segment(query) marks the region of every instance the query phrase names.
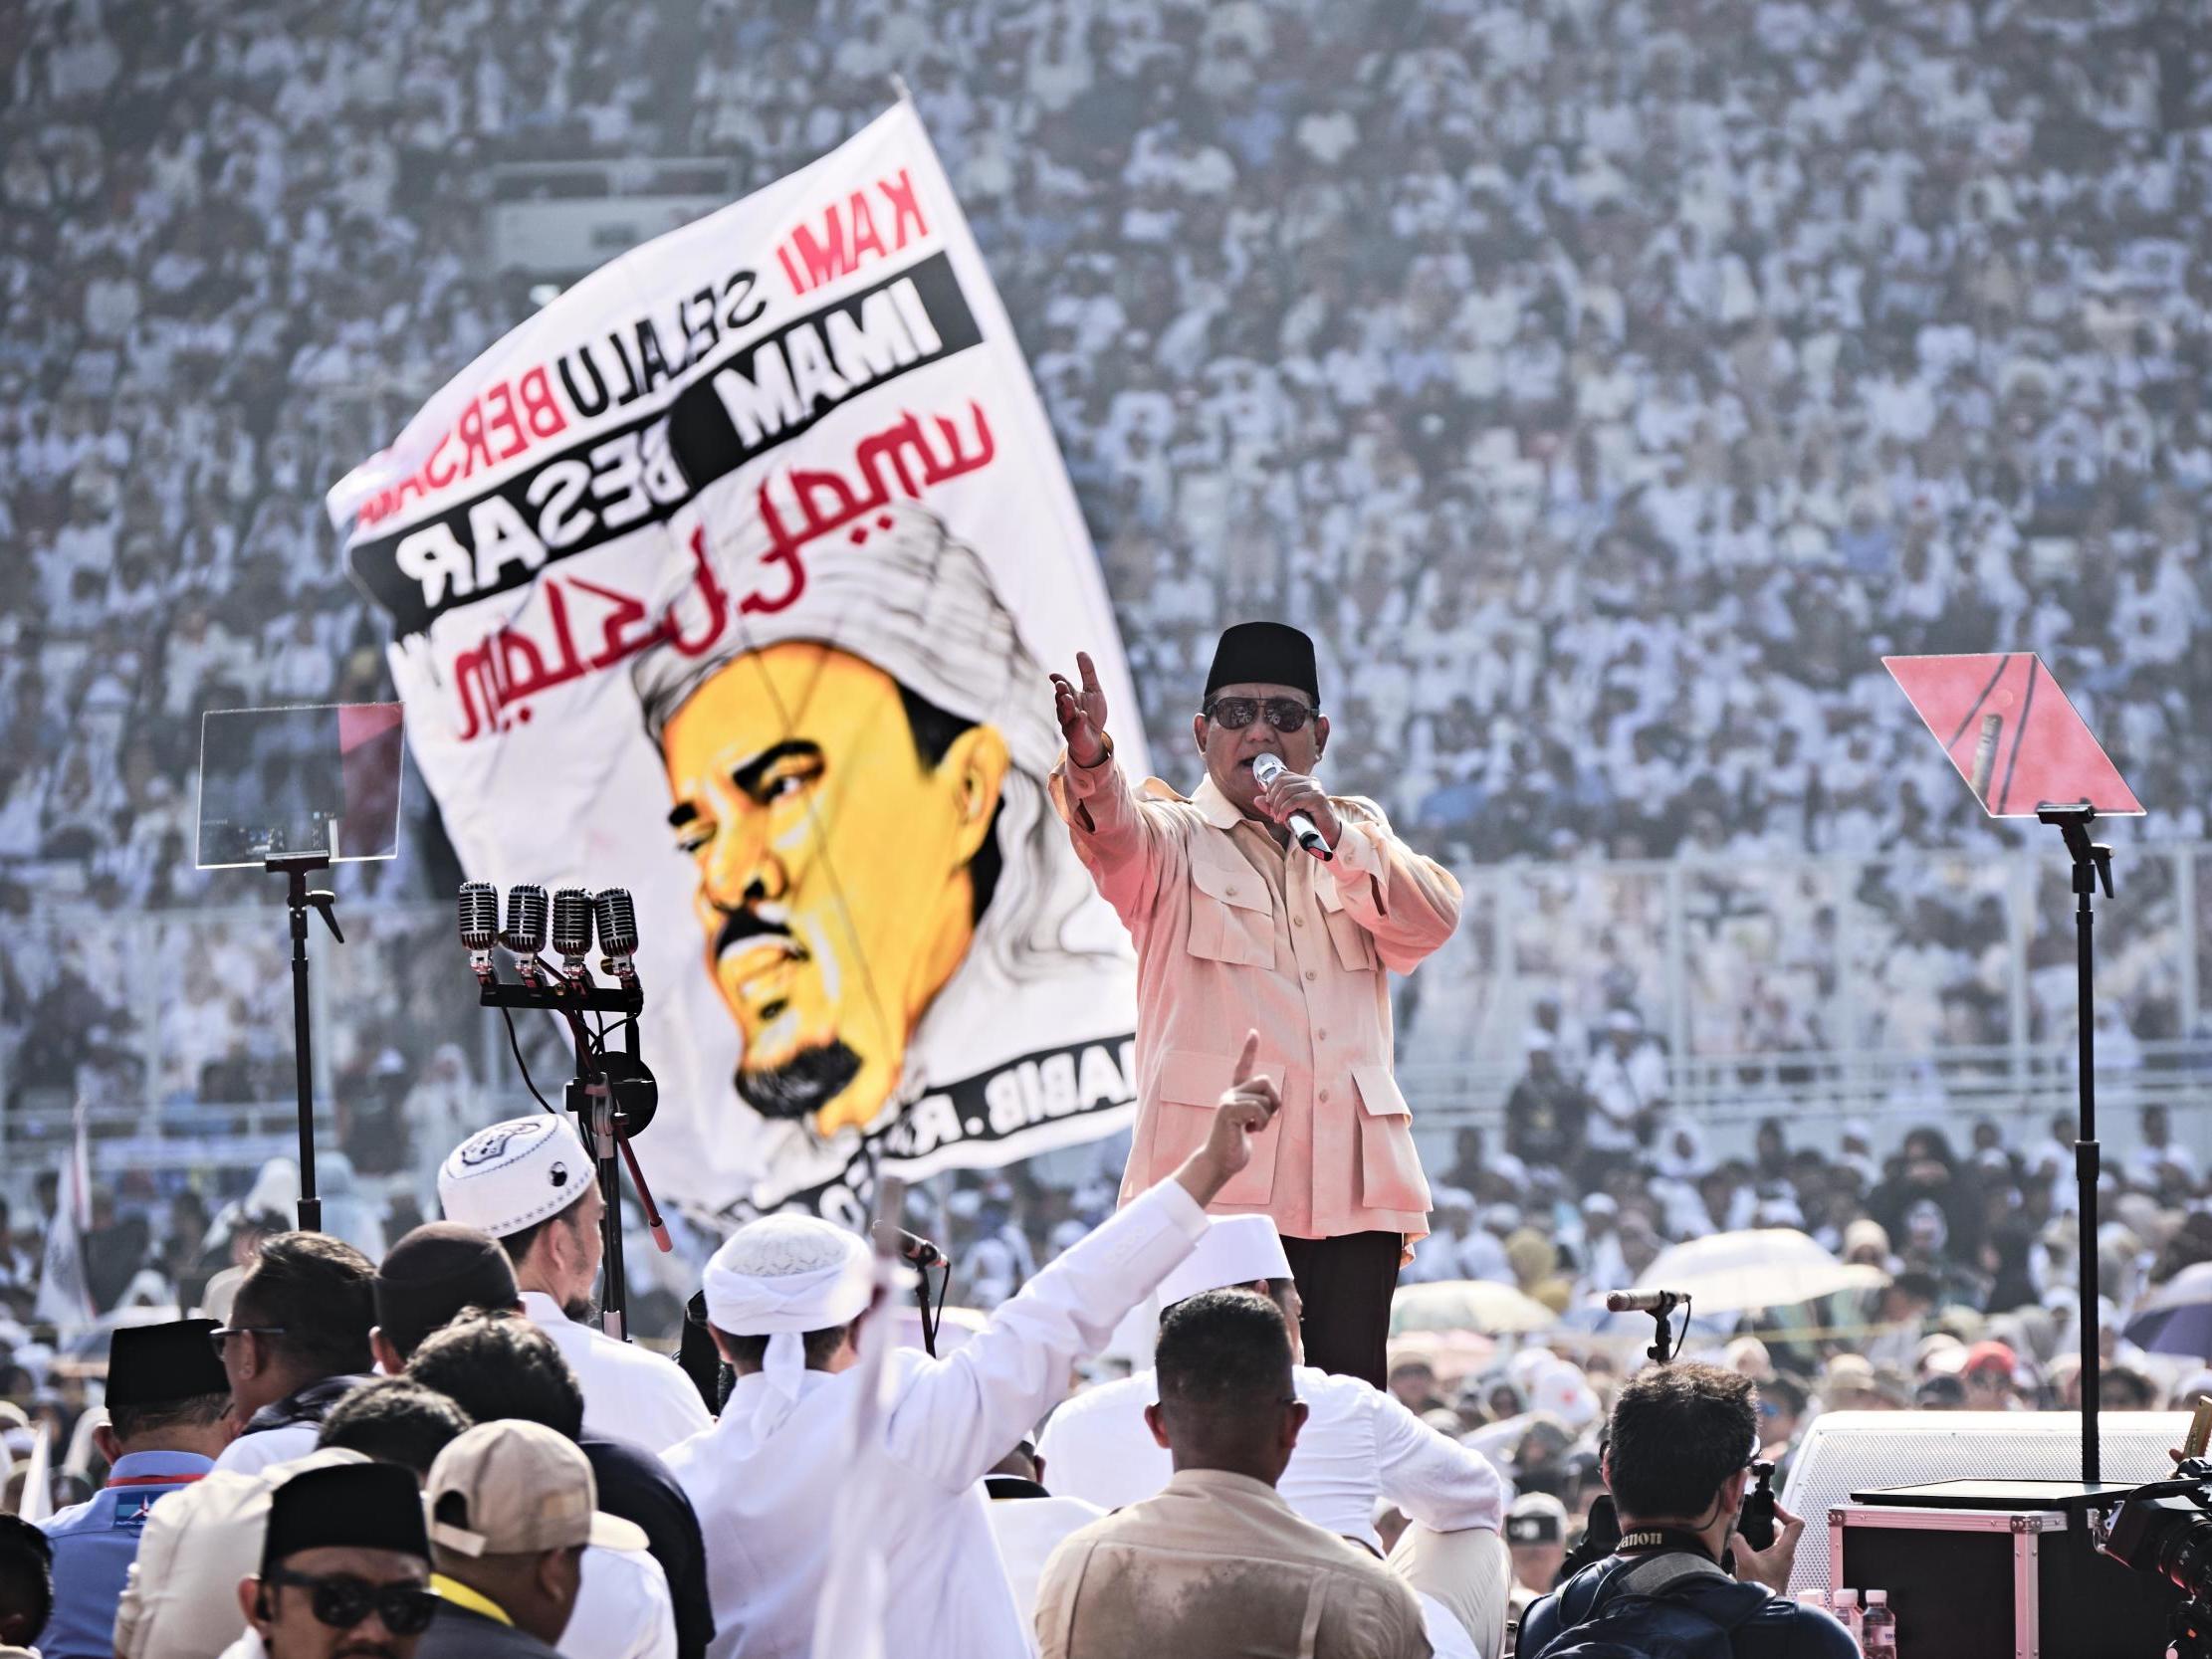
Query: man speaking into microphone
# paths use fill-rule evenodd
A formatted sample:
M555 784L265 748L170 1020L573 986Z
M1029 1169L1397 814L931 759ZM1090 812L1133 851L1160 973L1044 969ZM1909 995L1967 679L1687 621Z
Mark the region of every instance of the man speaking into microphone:
M1139 959L1136 1047L1140 1105L1120 1199L1130 1202L1203 1142L1247 1031L1260 1032L1260 1071L1275 1084L1283 1105L1273 1126L1255 1139L1252 1160L1209 1206L1216 1213L1267 1213L1276 1223L1303 1302L1306 1362L1384 1386L1390 1301L1404 1253L1426 1232L1429 1192L1411 1133L1409 1109L1392 1076L1393 1029L1386 969L1408 973L1453 932L1461 893L1448 872L1405 846L1374 802L1328 795L1312 774L1330 740L1311 639L1285 624L1249 621L1221 635L1192 731L1207 775L1188 799L1156 778L1134 787L1114 762L1105 699L1089 657L1078 657L1078 682L1051 676L1065 751L1052 777L1053 795L1085 868L1131 932Z

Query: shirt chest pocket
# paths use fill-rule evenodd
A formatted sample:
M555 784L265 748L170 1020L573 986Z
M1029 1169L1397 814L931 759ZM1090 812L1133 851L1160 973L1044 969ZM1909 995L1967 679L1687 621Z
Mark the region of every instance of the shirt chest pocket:
M1187 946L1190 955L1230 964L1272 970L1276 964L1274 905L1265 881L1248 867L1231 867L1196 860L1192 866L1192 915Z
M1316 878L1315 896L1323 912L1323 919L1339 965L1347 971L1374 971L1380 966L1372 935L1343 906L1343 900L1334 880L1324 875Z

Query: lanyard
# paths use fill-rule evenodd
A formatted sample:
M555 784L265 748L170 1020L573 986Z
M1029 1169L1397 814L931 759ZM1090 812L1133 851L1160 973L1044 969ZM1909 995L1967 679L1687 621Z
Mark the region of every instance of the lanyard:
M178 1486L195 1483L204 1478L204 1472L198 1473L168 1474L125 1477L111 1477L104 1485L109 1490L131 1487Z
M432 1588L443 1598L461 1607L492 1619L501 1624L512 1627L515 1622L500 1605L470 1586L444 1574L433 1572L431 1579Z

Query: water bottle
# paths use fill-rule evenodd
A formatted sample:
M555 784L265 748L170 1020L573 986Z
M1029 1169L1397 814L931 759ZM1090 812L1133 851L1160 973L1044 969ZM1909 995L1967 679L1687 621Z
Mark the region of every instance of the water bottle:
M1886 1591L1871 1588L1866 1595L1867 1605L1863 1614L1861 1640L1864 1659L1896 1659L1896 1622L1894 1613L1887 1605Z
M1831 1610L1835 1618L1843 1625L1855 1644L1862 1642L1863 1622L1859 1602L1859 1592L1852 1588L1839 1588L1833 1593Z

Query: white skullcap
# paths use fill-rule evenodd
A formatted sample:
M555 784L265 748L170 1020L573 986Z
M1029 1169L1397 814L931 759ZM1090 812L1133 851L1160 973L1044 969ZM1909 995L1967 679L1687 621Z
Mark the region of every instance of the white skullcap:
M1163 1308L1207 1291L1251 1284L1260 1280L1292 1278L1292 1272L1273 1221L1266 1215L1241 1215L1214 1218L1193 1252L1160 1283L1158 1295Z
M446 1219L503 1239L557 1214L581 1200L594 1178L593 1164L573 1129L562 1118L543 1113L498 1123L468 1138L446 1158L438 1173L439 1198Z
M757 1420L758 1433L771 1433L796 1404L805 1367L803 1334L851 1324L870 1305L875 1279L872 1251L862 1238L818 1217L778 1214L749 1222L718 1248L705 1269L703 1286L710 1325L729 1336L770 1338L763 1364L771 1396Z

